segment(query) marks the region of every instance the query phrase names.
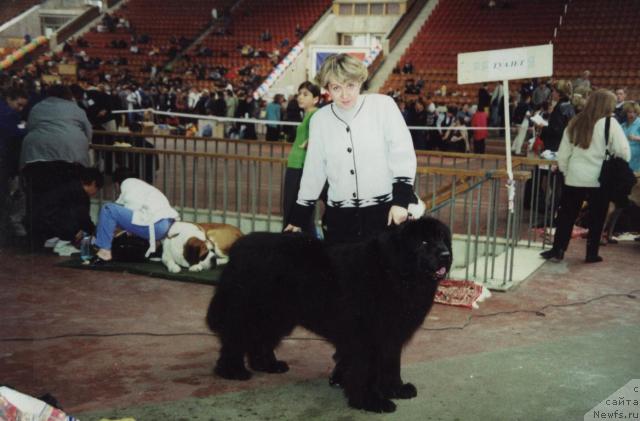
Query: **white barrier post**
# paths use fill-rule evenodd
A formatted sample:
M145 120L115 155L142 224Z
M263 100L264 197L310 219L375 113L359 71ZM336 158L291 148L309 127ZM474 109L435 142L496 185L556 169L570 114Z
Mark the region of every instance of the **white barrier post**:
M536 46L465 53L458 54L458 85L494 81L503 81L503 92L505 127L505 149L508 178L507 186L508 194L508 204L510 213L514 213L515 185L513 177L511 157L511 144L508 81L527 78L551 76L553 72L553 44L546 44Z

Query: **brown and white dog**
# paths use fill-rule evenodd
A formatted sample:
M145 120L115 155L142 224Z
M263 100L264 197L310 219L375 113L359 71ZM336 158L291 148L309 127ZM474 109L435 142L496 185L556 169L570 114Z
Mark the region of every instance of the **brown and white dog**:
M226 258L231 247L236 240L243 236L242 232L236 227L232 225L220 223L203 223L199 224L206 233L207 239L213 243L215 252L218 258Z
M204 230L199 226L193 223L178 221L172 224L166 237L162 241L163 250L162 257L162 261L169 271L173 273L179 273L182 267L190 269L188 271L197 272L209 269L216 266L216 262L215 245L208 239Z

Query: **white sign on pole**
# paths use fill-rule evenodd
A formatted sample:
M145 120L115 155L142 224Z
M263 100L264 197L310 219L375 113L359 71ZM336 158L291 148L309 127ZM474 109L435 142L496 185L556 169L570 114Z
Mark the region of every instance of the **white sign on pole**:
M458 84L462 84L530 78L551 76L553 71L553 44L548 44L536 46L485 51L458 54Z
M553 72L553 44L548 44L536 46L458 54L458 84L464 84L495 81L503 81L503 101L505 125L505 148L507 172L509 180L507 184L508 194L508 205L510 213L514 213L515 185L512 168L510 123L509 108L509 89L508 80L550 76Z

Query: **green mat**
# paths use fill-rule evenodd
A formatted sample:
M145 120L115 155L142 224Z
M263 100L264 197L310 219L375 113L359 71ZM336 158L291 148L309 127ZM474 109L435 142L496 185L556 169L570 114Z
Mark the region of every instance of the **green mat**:
M211 270L199 272L191 272L184 268L178 273L170 273L161 262L155 262L151 261L142 263L111 262L96 266L85 265L79 257L72 257L71 259L58 263L57 266L62 267L89 270L116 272L120 272L143 275L177 281L213 285L217 283L224 265L221 265Z

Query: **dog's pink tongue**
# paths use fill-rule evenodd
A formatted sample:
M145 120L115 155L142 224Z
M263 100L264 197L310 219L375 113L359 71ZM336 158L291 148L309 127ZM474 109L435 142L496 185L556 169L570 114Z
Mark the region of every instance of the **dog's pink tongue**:
M445 267L441 267L436 273L436 275L440 276L444 276L446 273L446 269Z

